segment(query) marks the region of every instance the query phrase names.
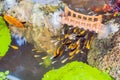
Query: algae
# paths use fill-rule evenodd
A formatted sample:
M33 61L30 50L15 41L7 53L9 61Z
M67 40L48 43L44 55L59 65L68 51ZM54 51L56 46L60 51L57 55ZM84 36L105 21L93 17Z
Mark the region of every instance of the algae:
M1 16L0 17L0 57L6 56L5 55L9 48L10 42L11 44L11 39L10 32L5 22Z

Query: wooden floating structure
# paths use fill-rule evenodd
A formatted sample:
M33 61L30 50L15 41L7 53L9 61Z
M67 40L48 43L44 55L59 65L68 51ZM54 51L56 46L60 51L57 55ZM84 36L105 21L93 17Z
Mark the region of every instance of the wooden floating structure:
M75 27L83 28L87 30L88 29L90 31L95 31L96 33L100 33L102 28L102 22L101 24L102 20L102 15L94 16L85 15L74 11L69 8L67 7L69 6L65 6L65 9L63 14L62 15L62 21L61 19L62 24L65 24Z

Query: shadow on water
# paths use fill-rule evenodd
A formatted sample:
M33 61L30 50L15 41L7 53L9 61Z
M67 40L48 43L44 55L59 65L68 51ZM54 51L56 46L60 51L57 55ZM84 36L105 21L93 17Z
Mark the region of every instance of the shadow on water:
M86 62L86 59L83 59L84 57L82 59L81 55L76 56L75 59L67 61L67 62L63 64L60 62L60 58L56 58L55 60L59 61L49 67L47 68L46 69L43 65L39 65L39 64L41 61L42 63L41 58L47 55L44 53L40 53L40 55L41 55L39 59L36 59L33 57L36 53L31 50L34 48L33 45L29 44L25 44L24 46L19 47L19 49L17 50L10 48L8 52L4 58L0 61L0 69L3 70L10 70L11 74L15 75L16 76L21 78L21 80L41 80L41 79L45 73L51 69L56 68L58 68L62 66L68 62L70 62L74 60L78 60L81 61ZM12 43L13 45L17 45L13 42Z

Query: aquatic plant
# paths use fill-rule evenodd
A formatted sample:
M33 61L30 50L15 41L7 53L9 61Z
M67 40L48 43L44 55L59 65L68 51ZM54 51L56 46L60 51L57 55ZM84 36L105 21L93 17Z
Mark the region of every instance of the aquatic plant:
M3 21L3 17L0 16L0 56L4 56L8 50L9 48L9 46L11 42L11 38L9 30L7 27L7 26L4 20Z
M9 71L4 71L6 72L0 72L0 80L8 80L7 77L7 76L9 73Z
M108 74L99 70L88 65L84 63L75 61L76 62L73 62L69 63L64 66L60 68L55 70L51 70L44 75L44 79L43 77L42 80L113 80Z
M46 59L43 60L43 63L46 68L48 68L52 63L52 59L51 61L50 56L47 56Z

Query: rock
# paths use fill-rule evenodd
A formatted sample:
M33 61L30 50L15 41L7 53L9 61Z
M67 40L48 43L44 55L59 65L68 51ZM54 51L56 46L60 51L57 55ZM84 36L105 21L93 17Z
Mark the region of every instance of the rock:
M103 6L104 4L109 2L109 0L75 0L77 1L73 0L68 0L70 1L66 0L61 0L64 2L71 5L72 8L78 8L82 7L87 8L91 8L96 6L99 7Z

